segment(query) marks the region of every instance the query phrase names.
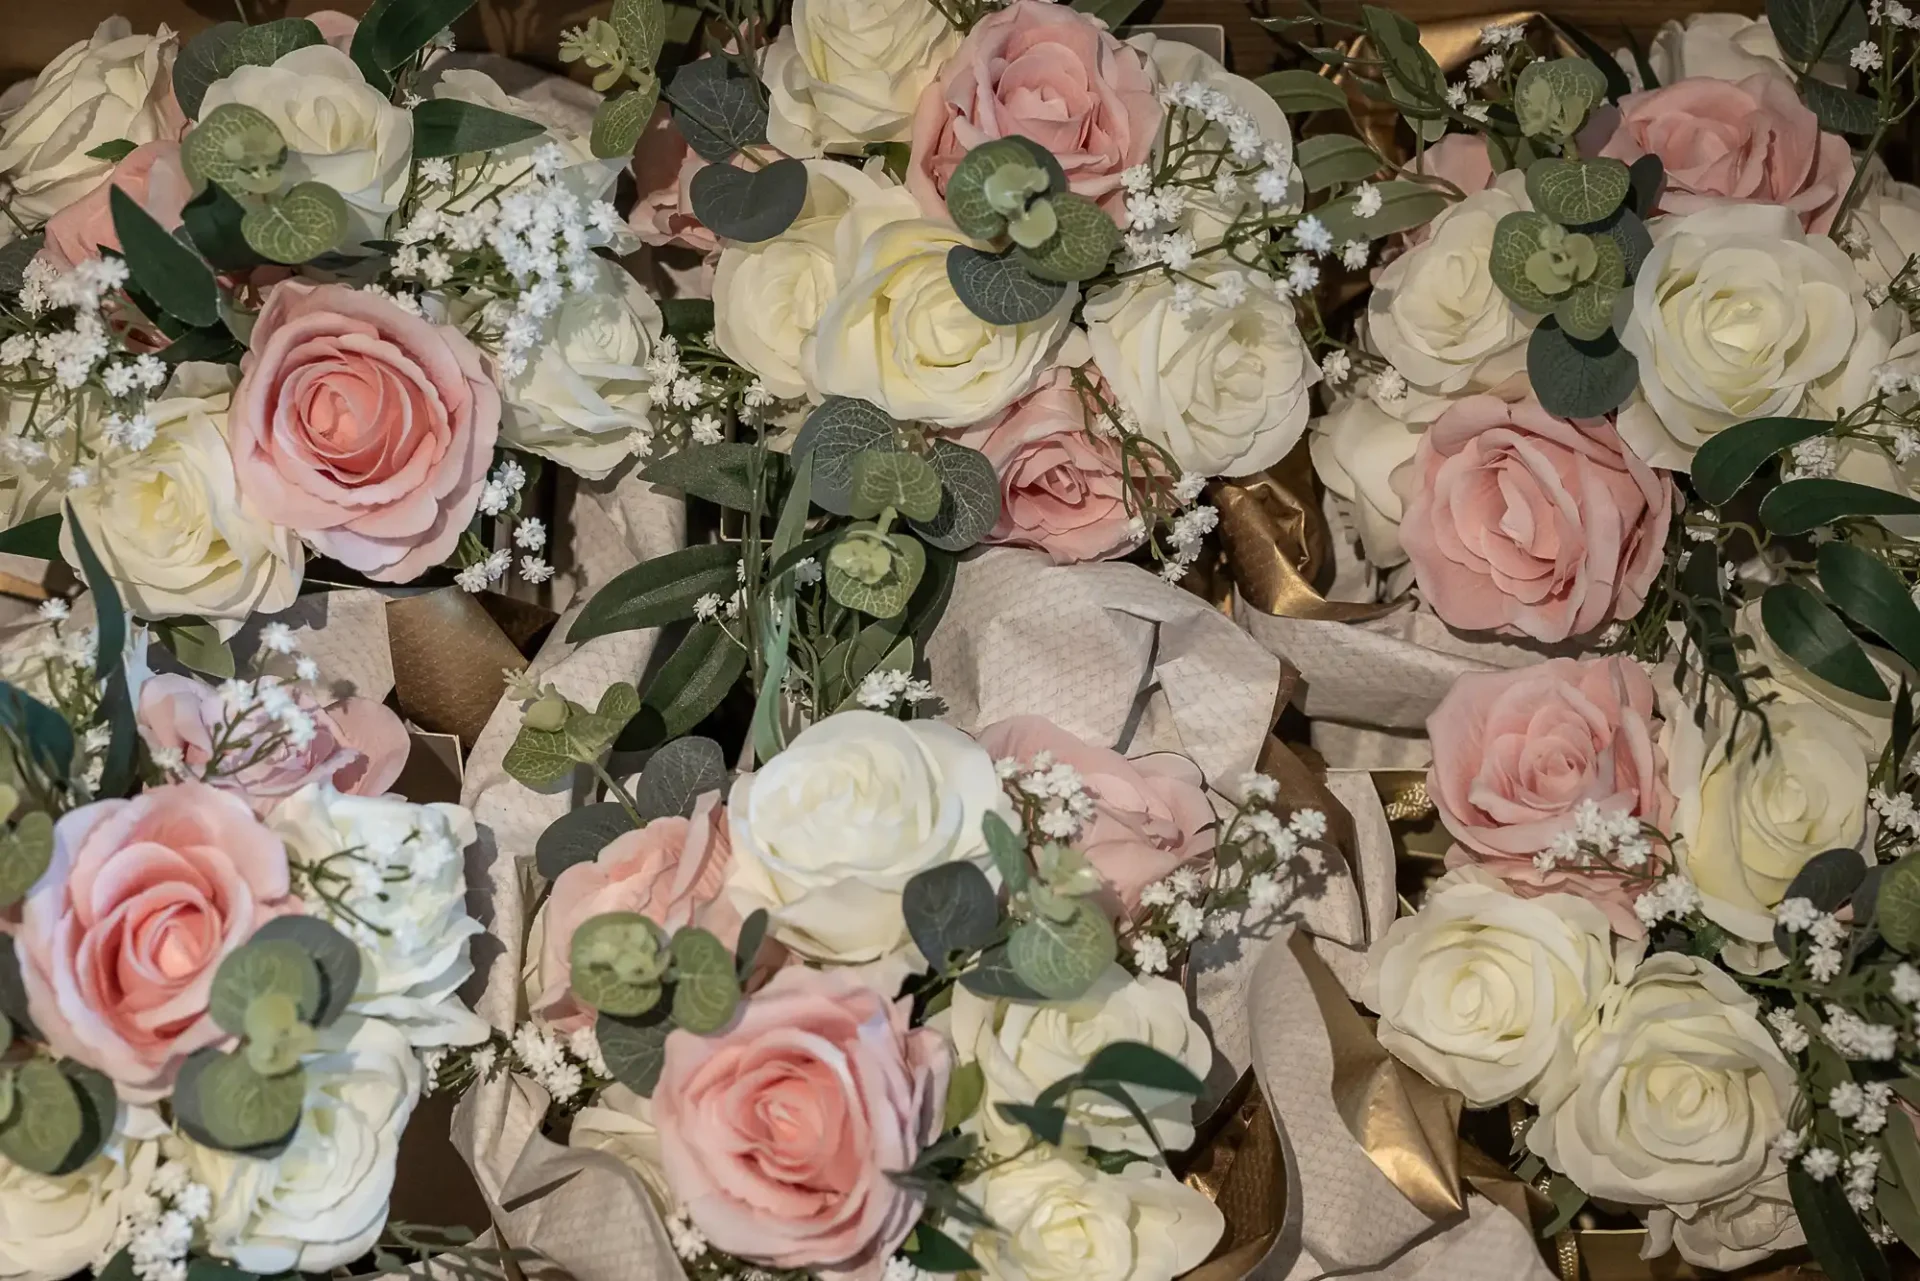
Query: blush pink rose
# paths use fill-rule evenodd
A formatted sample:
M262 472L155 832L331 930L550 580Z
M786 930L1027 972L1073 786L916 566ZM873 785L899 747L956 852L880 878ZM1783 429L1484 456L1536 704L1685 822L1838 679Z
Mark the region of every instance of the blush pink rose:
M1854 172L1851 152L1843 137L1823 131L1790 82L1774 74L1754 74L1738 82L1699 76L1621 98L1617 127L1598 154L1630 163L1648 153L1659 157L1665 169L1665 183L1656 209L1661 213L1686 214L1720 200L1780 204L1795 212L1809 231L1827 232Z
M752 1262L852 1281L876 1281L919 1218L923 1198L892 1181L888 1172L908 1169L941 1128L952 1053L938 1030L910 1027L911 999L890 1001L849 972L790 967L743 1003L731 1026L715 1036L671 1032L652 1105L666 1181L712 1246Z
M181 226L184 206L193 195L181 161L178 141L161 140L140 145L120 161L107 179L87 195L54 215L45 225L46 249L60 267L70 268L83 261L99 257L103 248L119 252L121 247L111 216L110 194L113 187L121 190L169 231Z
M945 184L966 152L983 142L1013 135L1026 136L1059 158L1073 191L1099 201L1118 218L1122 212L1121 173L1148 158L1163 116L1144 55L1112 36L1100 23L1068 7L1043 0L1016 0L978 23L948 61L940 77L922 93L912 124L908 186L929 216L945 216Z
M680 246L706 255L718 250L717 236L693 215L690 188L692 177L707 163L687 145L683 134L672 122L670 109L665 102L660 104L637 142L631 166L637 189L636 201L628 217L628 226L643 243L654 246Z
M1087 400L1074 385L1071 369L1059 369L1041 387L997 415L954 436L955 441L984 453L1000 480L1001 506L999 521L983 541L1042 549L1059 565L1123 555L1140 541L1130 530L1118 442L1089 433Z
M1409 471L1400 478L1407 505L1399 533L1424 598L1443 622L1464 630L1496 630L1554 643L1637 613L1660 569L1676 493L1669 473L1649 468L1623 445L1611 424L1599 421L1576 423L1552 416L1531 399L1511 404L1493 395L1475 395L1453 404L1422 436Z
M498 431L501 401L476 349L458 330L411 315L382 297L344 287L289 280L274 288L255 325L230 414L230 442L238 481L245 497L327 555L379 582L407 582L448 557L475 512Z
M285 846L237 796L192 781L153 787L132 799L98 801L67 813L55 823L53 860L26 899L14 941L31 1017L53 1050L103 1072L129 1102L150 1102L165 1095L181 1061L194 1051L228 1039L207 1013L211 981L222 959L269 919L301 910L291 895Z
M1214 849L1214 811L1205 797L1202 772L1187 758L1169 752L1130 759L1108 749L1092 746L1040 716L1018 716L987 726L977 739L995 760L1013 758L1029 768L1038 753L1050 753L1053 760L1076 771L1095 809L1074 843L1108 884L1121 909L1129 915L1138 908L1142 890L1182 866L1206 859Z
M159 674L143 683L136 712L139 729L151 752L176 752L189 771L218 788L238 794L263 817L278 801L312 782L328 782L340 792L366 796L384 795L405 768L411 741L399 716L379 702L354 696L323 705L302 685L284 686L296 705L312 719L315 733L304 747L296 747L280 733L278 745L266 753L225 752L216 777L204 778L229 718L224 699L216 689L182 674ZM276 728L258 712L238 731L264 743Z
M352 41L359 25L359 20L346 13L336 10L320 10L306 15L307 20L313 23L326 43L344 52L351 52Z
M1426 784L1441 820L1458 844L1448 856L1448 864L1478 863L1524 895L1574 891L1604 908L1617 931L1637 937L1644 931L1630 907L1634 896L1618 875L1575 868L1538 869L1532 859L1574 826L1576 809L1590 801L1608 815L1630 815L1664 832L1669 830L1675 801L1666 784L1653 682L1638 664L1622 655L1589 660L1555 659L1515 670L1462 675L1426 722L1434 756Z
M613 839L594 860L571 865L555 880L534 931L541 935L529 948L531 1010L557 1029L568 1033L592 1023L594 1013L575 999L570 990L572 936L586 920L612 911L643 914L670 933L690 924L710 930L730 946L738 939L742 919L723 893L732 859L725 813L717 791L699 798L691 818L663 817Z

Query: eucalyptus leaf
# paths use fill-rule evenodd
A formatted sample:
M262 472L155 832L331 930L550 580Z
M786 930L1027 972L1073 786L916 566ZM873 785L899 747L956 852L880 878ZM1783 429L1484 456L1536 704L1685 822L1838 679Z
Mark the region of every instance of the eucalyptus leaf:
M183 229L194 246L211 266L222 272L246 271L266 261L247 244L242 228L246 211L229 191L217 184L210 183L189 200L182 211Z
M954 861L919 872L907 882L902 897L902 909L909 932L920 952L937 971L944 971L949 954L977 951L991 944L997 936L1000 912L994 889L985 874L970 862Z
M675 967L675 976L672 1017L677 1026L704 1036L721 1030L731 1020L742 993L731 950L709 931L695 927L685 927L674 933L671 944Z
M1089 279L1103 272L1121 243L1120 231L1110 215L1092 200L1069 191L1048 198L1057 223L1053 236L1034 248L1018 247L1014 254L1029 273L1045 281L1076 282Z
M1852 898L1865 881L1868 870L1867 862L1858 851L1844 848L1825 850L1808 860L1793 877L1782 896L1782 901L1789 899L1805 899L1821 912L1833 914ZM1776 923L1774 931L1774 943L1783 950L1790 950L1791 936L1784 926Z
M1920 501L1888 490L1838 479L1811 477L1786 481L1769 491L1758 509L1762 524L1773 534L1795 535L1847 519L1890 515L1907 516L1920 515Z
M230 647L212 624L193 618L176 618L153 623L150 629L155 637L181 664L194 671L223 680L233 678L236 671L235 660Z
M317 968L323 980L323 999L310 1022L316 1027L328 1027L344 1014L358 989L362 966L361 949L337 928L317 915L291 915L273 918L254 932L251 942L291 941L299 945Z
M1025 841L999 814L989 811L982 819L983 836L996 869L1010 892L1019 893L1027 889L1032 880L1028 860Z
M257 195L277 191L286 159L286 144L277 126L263 111L235 101L221 105L205 115L182 139L180 160L190 178L217 183L233 192Z
M693 214L719 237L744 243L767 242L785 231L800 214L808 193L808 172L803 161L784 157L756 170L739 169L727 164L709 164L696 171L689 188Z
M1028 1001L1038 1001L1045 998L1018 974L1011 961L1007 944L998 944L983 953L974 965L960 975L960 985L976 995L989 998Z
M638 1095L649 1098L656 1087L664 1063L665 1041L673 1028L662 1009L657 1008L646 1017L635 1019L620 1018L602 1013L595 1021L595 1032L602 1057L614 1079Z
M35 1057L13 1068L14 1106L0 1130L0 1154L26 1169L52 1176L64 1166L71 1151L83 1140L86 1119L74 1084L51 1059Z
M245 23L226 21L216 24L185 43L176 56L172 70L172 85L176 102L187 119L197 119L206 90L226 73L221 66L220 56L227 43L245 29Z
M892 441L896 433L895 421L880 408L868 402L845 397L829 397L810 413L794 442L792 458L810 460L813 468L812 495L814 502L833 515L850 515L854 459L862 452Z
M666 43L666 7L661 0L615 0L609 19L620 39L623 52L630 66L654 68Z
M825 569L825 581L830 597L844 607L878 618L890 618L903 612L907 607L924 572L926 559L924 548L916 539L895 533L887 538L894 552L891 570L880 582L871 584L860 581L829 559ZM846 533L851 534L870 530L870 526L852 526Z
M1004 165L1023 165L1038 168L1046 175L1049 194L1067 190L1067 179L1057 158L1044 146L1017 134L980 143L965 154L948 180L944 196L949 215L962 233L983 240L995 240L1007 232L1007 217L989 202L986 192L987 180Z
M602 159L631 157L658 104L660 88L657 78L649 74L635 87L602 102L595 114L590 131L589 145L593 154Z
M0 830L0 909L9 908L23 900L44 874L51 861L53 849L53 818L45 812L31 811L22 815L12 827Z
M305 1071L297 1066L290 1072L269 1076L256 1071L243 1055L214 1055L190 1079L183 1068L175 1092L191 1087L197 1098L197 1119L205 1135L191 1135L225 1151L246 1152L278 1144L290 1138L300 1121L306 1089Z
M543 136L547 127L538 122L485 106L452 98L432 98L420 103L412 112L414 136L413 158L417 160L492 151Z
M1830 601L1854 623L1884 639L1912 669L1920 670L1920 614L1903 579L1880 557L1852 543L1836 540L1818 546L1816 560L1821 589Z
M1296 146L1295 157L1308 191L1319 191L1369 178L1383 168L1384 162L1372 146L1351 135L1328 133L1302 139Z
M269 261L292 265L303 264L341 247L349 231L350 217L344 198L331 187L319 182L301 182L272 200L247 210L241 220L241 232L248 246Z
M217 968L208 996L208 1014L221 1029L233 1035L245 1035L247 1009L258 996L276 995L290 998L303 1021L310 1023L319 1015L325 994L325 981L318 967L302 946L290 939L251 940L227 955Z
M1785 55L1803 64L1818 62L1831 55L1842 54L1869 37L1866 15L1856 0L1767 0L1766 10L1771 30Z
M857 454L853 459L850 515L862 519L874 519L889 507L910 520L930 520L939 514L942 501L942 488L939 476L928 462L916 454L902 450L871 449Z
M984 253L965 245L955 245L947 256L947 276L961 302L976 316L992 324L1009 326L1041 321L1070 300L1075 291L1066 283L1042 280L1024 267L1015 249L999 254Z
M923 1221L915 1227L912 1236L912 1245L903 1251L910 1262L922 1272L944 1274L981 1271L981 1264L966 1248L949 1236Z
M1638 381L1638 363L1611 334L1590 342L1578 339L1564 332L1555 321L1548 320L1537 326L1528 344L1527 370L1538 400L1549 413L1565 418L1598 418L1612 412L1627 401Z
M1007 956L1016 974L1025 983L1048 1000L1071 1000L1084 992L1115 958L1116 940L1111 922L1092 904L1083 899L1073 901L1073 910L1063 922L1039 915L1016 927L1007 941Z
M1553 316L1563 331L1574 339L1597 340L1611 330L1615 305L1621 293L1618 287L1589 281L1579 285L1556 305Z
M1489 272L1496 284L1513 303L1528 311L1551 312L1557 304L1556 299L1542 291L1528 276L1527 265L1534 255L1544 250L1550 237L1555 235L1553 222L1543 214L1531 211L1517 211L1504 215L1496 225L1489 253Z
M569 987L578 1001L599 1012L629 1019L645 1015L661 1001L668 962L666 938L660 927L638 911L613 911L593 916L577 925L569 943Z
M1891 696L1860 644L1833 609L1811 591L1795 582L1774 584L1761 598L1761 619L1770 639L1794 660L1823 679L1847 691L1867 699L1884 702Z
M443 31L449 29L475 4L475 0L389 0L371 7L355 33L351 53L358 64L375 66L386 72L395 71L419 53ZM362 36L368 41L363 63Z
M618 739L619 750L647 750L686 733L720 705L746 668L746 651L714 621L694 625L649 684L639 711Z
M1801 80L1799 87L1806 106L1812 111L1823 128L1834 133L1862 136L1872 134L1878 125L1878 107L1875 100L1859 93L1832 85L1814 75Z
M1347 104L1345 92L1331 78L1310 70L1296 69L1270 73L1255 79L1255 84L1270 95L1286 114L1302 114L1322 110L1345 111Z
M635 788L635 801L645 819L691 816L701 795L726 789L728 773L725 753L718 743L704 737L685 737L667 743L650 756Z
M1890 866L1883 877L1876 901L1876 922L1882 936L1895 949L1910 956L1920 954L1920 855L1908 854Z
M1564 226L1575 226L1598 222L1608 217L1623 204L1631 188L1631 176L1626 164L1610 157L1584 160L1543 159L1530 166L1526 173L1526 188L1536 210Z
M765 91L747 71L729 57L714 55L687 62L676 71L666 91L678 127L694 152L709 162L724 162L742 150L765 143L768 114Z
M635 829L635 825L623 805L611 801L584 805L564 813L544 830L536 842L535 855L536 866L542 877L551 882L569 867L594 860L617 837Z
M738 544L718 543L688 547L642 562L615 576L592 597L570 627L567 639L576 644L604 634L660 626L694 616L694 603L707 594L730 598L737 586L735 567L740 556Z
M926 458L942 485L940 509L930 521L912 521L914 530L931 546L945 551L962 552L987 536L998 522L1001 510L1000 482L989 459L977 450L945 440L935 440Z

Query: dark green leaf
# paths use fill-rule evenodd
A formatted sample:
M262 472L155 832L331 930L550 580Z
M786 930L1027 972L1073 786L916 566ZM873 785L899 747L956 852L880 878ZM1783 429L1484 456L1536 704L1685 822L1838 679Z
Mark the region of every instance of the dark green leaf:
M1797 1162L1789 1167L1788 1180L1791 1198L1812 1255L1828 1281L1893 1281L1885 1256L1867 1234L1859 1218L1847 1202L1842 1179L1832 1178L1815 1181Z
M1080 1082L1087 1085L1098 1083L1138 1086L1197 1097L1203 1090L1203 1082L1186 1067L1163 1052L1143 1043L1130 1041L1116 1041L1103 1046L1077 1075Z
M1604 236L1612 240L1620 251L1626 275L1630 277L1636 275L1652 247L1651 236L1643 219L1624 204L1607 218L1598 223L1584 225L1571 229L1595 237Z
M70 775L76 745L72 730L65 718L14 686L0 682L0 724L27 748L39 767L55 781L65 781Z
M242 228L246 212L233 195L217 184L209 183L187 203L183 211L183 226L194 247L215 270L233 272L244 271L260 265L265 261L246 241Z
M196 618L181 617L153 623L151 630L157 640L184 666L194 671L223 680L235 676L236 664L231 649L211 624Z
M708 621L694 626L649 684L639 712L618 739L618 749L625 751L647 750L689 731L720 705L746 668L747 653L715 622Z
M643 479L736 511L751 511L756 504L751 478L754 455L764 452L759 446L745 443L720 442L689 445L649 463L642 473ZM768 466L777 466L777 455L767 454Z
M724 792L727 785L728 771L725 755L719 744L704 737L684 737L668 742L649 757L635 788L635 800L645 820L673 816L686 817L692 814L700 797L710 792Z
M651 1096L656 1086L664 1061L665 1042L673 1027L662 1006L637 1019L620 1018L602 1013L595 1020L595 1031L603 1059L614 1079L640 1096Z
M1768 460L1799 442L1829 431L1833 424L1821 419L1769 417L1751 420L1719 431L1706 441L1696 453L1690 469L1694 487L1705 502L1715 506L1728 502Z
M1626 402L1638 381L1638 363L1611 334L1593 341L1581 341L1568 335L1550 319L1537 326L1528 345L1528 373L1540 403L1549 413L1566 418L1600 418Z
M372 25L369 55L371 62L389 73L400 67L429 44L442 31L450 28L473 7L475 0L399 0L379 6L377 14L371 12L356 31L353 48L356 62L360 61L360 37Z
M305 1093L305 1075L301 1067L279 1076L264 1076L253 1069L244 1055L229 1055L208 1048L190 1055L177 1074L172 1096L174 1120L189 1137L205 1146L251 1155L266 1155L283 1149L299 1125Z
M990 533L1000 518L1000 483L990 460L979 451L944 440L936 440L926 458L939 479L943 490L939 511L932 520L911 522L916 532L932 547L954 552L966 550Z
M26 1169L50 1176L61 1170L85 1131L85 1114L73 1083L50 1058L32 1058L13 1069L15 1104L0 1129L0 1154Z
M998 944L983 953L975 965L961 974L959 984L975 994L983 997L1030 1001L1038 1001L1044 999L1039 992L1025 982L1014 969L1005 944Z
M978 1271L981 1265L967 1249L933 1226L923 1221L915 1227L911 1237L912 1246L904 1251L907 1258L920 1270L931 1273L954 1273Z
M984 253L965 245L955 245L947 256L948 278L960 300L976 316L994 325L1017 325L1041 320L1054 311L1069 295L1068 284L1042 280L1023 267L1013 251L1000 254Z
M771 624L764 632L762 669L759 688L750 725L750 738L756 761L764 764L784 749L786 742L782 713L786 698L785 685L795 608L793 589L790 582L777 583L771 595Z
M808 173L804 162L786 157L757 170L743 170L728 164L709 164L697 170L690 184L690 199L695 216L719 237L748 244L767 241L786 231L800 213L807 197Z
M96 607L96 647L95 674L104 683L97 718L108 726L110 734L96 795L114 798L125 796L132 789L138 737L136 720L129 692L125 661L127 618L118 590L96 554L82 525L69 506L66 518L79 565Z
M0 532L0 553L39 558L51 561L59 559L59 537L63 518L57 513L27 521Z
M1561 31L1605 77L1607 101L1615 102L1632 91L1632 86L1616 58L1585 31L1562 18L1549 16L1549 22Z
M230 39L246 29L243 23L228 21L218 23L187 42L176 56L172 71L172 82L175 99L187 119L197 119L206 90L225 74L219 57Z
M1826 681L1865 698L1886 701L1890 694L1858 641L1835 612L1813 592L1795 583L1782 583L1768 589L1761 601L1761 618L1769 637L1789 656Z
M1920 515L1920 502L1901 494L1843 480L1824 478L1803 478L1784 482L1765 495L1758 512L1765 527L1775 534L1790 535L1801 534L1818 527L1851 518L1892 515L1907 516Z
M1009 891L1015 894L1024 891L1031 882L1031 871L1028 864L1025 841L999 814L989 811L982 819L983 835L996 868Z
M136 149L136 144L126 139L122 138L109 141L91 149L85 153L87 157L106 161L115 164L124 159Z
M1057 158L1040 144L1017 134L979 143L964 155L948 180L945 192L946 209L955 226L968 235L981 240L995 240L1007 232L1007 216L991 205L986 196L985 181L1005 164L1035 165L1047 174L1048 192L1066 191L1068 182Z
M1002 1118L1011 1123L1024 1126L1043 1142L1057 1145L1062 1142L1067 1116L1065 1109L1055 1106L1002 1102L995 1105L996 1110Z
M1338 247L1352 241L1366 242L1424 226L1446 209L1450 202L1444 193L1426 184L1397 179L1374 184L1381 208L1365 219L1358 214L1358 196L1348 193L1313 210Z
M1912 667L1920 670L1920 608L1916 607L1901 577L1876 555L1856 545L1836 540L1821 545L1815 554L1822 592L1837 608L1859 626L1881 637Z
M569 811L549 825L536 842L536 868L551 883L568 867L593 860L617 837L634 829L634 825L624 806L613 801L588 804Z
M212 271L193 250L180 242L117 185L108 192L112 219L133 282L169 314L195 327L219 324L218 287Z
M595 637L622 631L653 627L693 617L695 602L708 594L730 599L737 587L735 568L739 558L738 544L718 543L685 548L641 563L617 575L598 591L572 623L567 639L576 644Z
M1820 61L1830 54L1842 54L1869 37L1865 12L1854 0L1767 0L1766 9L1771 29L1783 52L1790 58L1803 65Z
M660 300L665 332L679 340L701 337L715 329L715 311L712 299L670 298Z
M412 111L414 135L413 156L416 160L439 157L449 157L499 149L546 134L546 127L540 123L484 106L451 98L433 98L423 102Z
M842 397L830 397L811 412L795 440L792 453L794 460L809 459L813 467L812 500L823 509L836 515L849 516L854 460L861 452L891 441L895 434L895 421L877 406L865 401Z
M1878 123L1878 109L1875 100L1858 93L1837 87L1810 75L1801 81L1800 88L1805 104L1815 115L1824 129L1836 133L1860 136L1873 133Z
M768 931L770 916L764 908L756 908L743 921L736 941L734 953L736 974L742 986L748 981Z
M357 990L360 979L362 961L360 948L326 920L314 915L277 916L253 932L252 941L288 940L298 944L316 965L322 977L324 991L320 1005L312 1020L315 1027L328 1027L345 1013Z
M715 55L690 61L677 69L665 93L673 109L673 119L694 152L709 161L723 162L739 151L765 143L768 114L765 91L747 71L729 57Z
M1271 73L1258 77L1254 83L1273 97L1278 105L1288 114L1305 113L1321 110L1345 110L1347 101L1344 91L1329 77L1304 69L1295 69Z
M1381 170L1384 162L1371 146L1350 135L1330 133L1302 139L1296 147L1296 156L1307 190L1318 191L1368 178Z
M1876 921L1881 934L1891 946L1908 955L1920 954L1920 855L1909 854L1892 865L1882 878L1876 904Z
M52 816L42 811L31 811L21 815L11 828L0 826L0 910L11 908L27 895L44 874L51 861L54 845Z
M1868 868L1863 857L1855 850L1841 848L1824 851L1807 861L1795 875L1781 899L1805 898L1822 912L1833 913L1849 900L1864 882ZM1790 936L1783 926L1776 924L1774 934L1775 944L1784 950L1790 949Z
M684 1029L702 1035L716 1033L731 1020L742 994L732 952L714 934L698 927L683 927L672 935L671 948L675 965L675 979L671 1014L674 1022Z
M1649 153L1638 158L1629 165L1631 190L1626 207L1642 219L1651 217L1664 183L1664 165L1657 155Z
M394 87L392 68L382 65L381 58L385 55L376 48L379 30L389 11L395 6L396 0L372 0L360 19L349 46L350 55L369 85L382 94L390 96Z
M901 904L909 932L925 959L938 970L944 970L950 953L977 951L993 942L998 932L999 907L992 885L980 869L967 861L946 863L918 873L906 883Z

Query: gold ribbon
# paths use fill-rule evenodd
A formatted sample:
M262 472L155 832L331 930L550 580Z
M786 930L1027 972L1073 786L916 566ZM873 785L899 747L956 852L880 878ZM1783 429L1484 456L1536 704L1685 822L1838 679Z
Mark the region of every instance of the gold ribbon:
M1211 1199L1222 1212L1227 1227L1209 1259L1185 1275L1184 1281L1241 1281L1270 1248L1286 1220L1286 1185L1283 1153L1271 1113L1252 1071L1245 1072L1211 1119L1182 1180Z
M505 670L524 670L528 661L473 594L453 587L387 600L386 610L397 698L405 714L426 730L457 735L469 751L505 690Z

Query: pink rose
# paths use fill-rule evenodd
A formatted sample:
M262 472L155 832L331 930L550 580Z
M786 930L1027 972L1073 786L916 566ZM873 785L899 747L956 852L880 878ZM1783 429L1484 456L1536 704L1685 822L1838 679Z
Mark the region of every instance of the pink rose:
M1143 54L1109 34L1101 24L1067 6L1040 0L1018 0L978 22L950 59L940 77L923 92L913 119L907 184L929 216L945 216L944 185L966 152L983 142L1012 135L1024 136L1055 153L1075 193L1099 200L1117 219L1122 211L1121 173L1149 157L1163 116Z
M1623 445L1611 424L1599 421L1576 423L1550 416L1531 398L1512 405L1493 395L1475 395L1457 402L1438 418L1421 439L1408 473L1399 478L1407 505L1399 534L1424 597L1443 622L1463 630L1497 630L1553 643L1637 613L1659 571L1675 501L1670 474L1650 469Z
M1478 863L1524 895L1574 891L1605 909L1617 932L1637 937L1644 931L1631 910L1632 894L1619 876L1576 868L1538 869L1532 859L1574 826L1576 809L1590 800L1608 815L1630 815L1665 832L1669 828L1675 800L1665 784L1665 759L1658 747L1654 687L1646 672L1630 658L1616 656L1589 660L1555 659L1519 669L1462 675L1426 722L1434 754L1426 785L1442 821L1459 845L1448 855L1448 864Z
M246 497L327 555L381 583L409 581L446 558L474 515L498 430L501 402L475 348L458 330L409 314L381 297L340 286L289 280L275 287L256 323L230 417L230 441L238 480Z
M688 146L680 130L673 124L669 105L660 103L635 147L632 165L637 191L636 202L628 217L629 227L642 242L654 246L678 245L706 255L718 250L718 239L692 212L690 185L693 175L707 163Z
M1134 759L1088 744L1041 717L1020 715L984 728L978 740L995 760L1011 757L1028 766L1041 751L1077 772L1095 810L1074 843L1108 884L1124 912L1131 914L1138 906L1142 889L1182 866L1206 858L1214 848L1214 813L1204 793L1202 772L1187 758L1168 752Z
M301 910L290 892L286 849L237 796L189 781L152 788L132 799L99 801L71 811L56 822L51 865L28 895L14 941L31 1017L55 1052L96 1068L114 1081L123 1099L148 1103L165 1095L180 1062L192 1052L228 1038L207 1013L211 983L220 961L269 919Z
M1071 369L1056 369L1048 382L1001 413L954 436L956 442L983 452L992 463L1001 485L1000 520L983 541L1043 549L1060 565L1121 555L1140 541L1130 532L1118 443L1089 433L1087 400L1074 385Z
M161 140L140 145L120 161L106 180L82 198L51 217L45 225L46 248L60 267L69 268L100 255L102 247L118 252L121 247L111 216L110 191L118 187L169 231L181 226L184 207L193 193L180 159L180 145L177 141Z
M1827 232L1854 171L1849 145L1840 136L1823 131L1790 82L1774 74L1754 74L1736 82L1700 76L1621 98L1618 125L1598 154L1630 163L1645 154L1657 155L1665 167L1665 184L1657 206L1660 213L1686 214L1722 199L1784 205L1796 213L1810 232Z
M344 52L351 52L351 44L359 24L358 19L338 10L319 10L306 15L307 20L313 23L326 43Z
M537 926L541 938L529 948L531 1009L556 1028L567 1033L592 1023L593 1012L576 1001L570 990L570 955L574 932L588 919L608 912L635 912L647 917L670 933L693 923L710 930L731 946L737 940L742 920L723 893L732 859L725 814L718 791L700 797L692 818L664 817L614 838L593 861L571 865L555 880Z
M908 1169L940 1130L952 1053L938 1030L910 1027L911 999L887 1000L851 973L795 967L780 971L763 990L746 1000L728 1029L708 1038L677 1030L667 1037L662 1071L652 1101L666 1180L712 1246L756 1263L853 1281L876 1281L919 1218L923 1198L894 1183L888 1172Z
M206 782L243 797L262 817L281 799L312 782L328 782L340 792L368 796L384 795L403 771L410 749L410 738L400 718L381 703L353 696L322 706L304 686L284 685L295 705L312 719L315 733L305 746L296 746L280 733L278 745L267 753L226 752L215 776ZM140 731L151 752L174 751L193 774L203 777L230 717L220 692L187 676L161 673L143 683L136 713ZM276 727L257 712L239 731L264 742Z

